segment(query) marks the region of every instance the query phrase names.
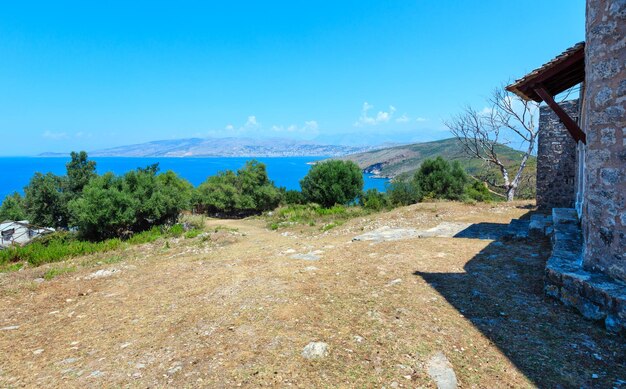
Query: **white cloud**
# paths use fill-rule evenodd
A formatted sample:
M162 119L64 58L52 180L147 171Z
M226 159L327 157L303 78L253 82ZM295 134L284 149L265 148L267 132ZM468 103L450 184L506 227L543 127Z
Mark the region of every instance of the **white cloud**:
M422 117L417 117L416 120L416 122L425 122L429 120L429 119Z
M313 120L305 121L303 125L291 124L287 125L277 124L267 127L258 121L257 117L253 115L247 117L247 119L245 123L239 127L236 127L232 124L225 125L224 131L211 131L208 133L212 136L225 136L224 132L228 136L266 136L272 133L280 133L283 135L292 135L298 137L310 137L318 135L319 131L319 125L317 121Z
M42 134L43 138L44 138L52 140L61 140L68 139L68 134L64 132L55 132L47 130Z
M397 118L396 121L398 123L406 123L410 121L411 119L405 114L403 114L403 115Z
M375 107L367 102L364 102L362 107L361 114L357 121L353 125L357 127L366 126L372 126L388 122L393 116L396 110L395 106L389 106L389 111L380 111L373 117L369 115L369 111Z
M278 125L272 125L272 131L277 132L297 133L301 134L312 135L317 135L319 131L319 126L318 122L314 120L310 120L305 122L303 126L299 126L294 124L288 126Z
M260 125L257 121L256 116L249 116L244 126L244 128L251 129L260 127Z

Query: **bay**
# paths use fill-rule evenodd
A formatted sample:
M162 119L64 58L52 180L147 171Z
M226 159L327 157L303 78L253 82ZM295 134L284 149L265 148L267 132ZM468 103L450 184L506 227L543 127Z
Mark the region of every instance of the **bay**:
M98 173L112 172L116 174L123 174L130 170L158 163L161 172L172 170L196 186L205 181L207 177L227 169L234 170L241 168L247 161L253 158L243 157L182 158L160 158L96 157L90 159L96 161ZM23 194L23 189L29 182L35 172L45 173L50 172L59 175L66 174L65 165L70 158L12 157L0 157L0 199L16 191ZM324 159L319 157L276 157L272 158L254 158L266 164L269 177L278 186L283 186L289 189L300 189L299 182L307 173L311 167L310 163ZM373 178L368 174L364 174L365 189L375 188L384 192L387 180Z

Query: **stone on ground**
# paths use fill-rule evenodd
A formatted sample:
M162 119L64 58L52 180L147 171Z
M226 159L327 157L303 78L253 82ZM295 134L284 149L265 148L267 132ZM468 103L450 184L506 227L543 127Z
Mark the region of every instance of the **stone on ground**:
M442 352L438 352L431 357L427 364L427 372L436 384L438 389L456 389L458 385L456 376L451 364L444 354Z
M326 357L328 354L328 344L321 342L312 342L305 346L302 352L302 356L307 359L318 359Z
M85 277L85 279L95 279L108 277L118 272L120 270L114 269L102 269L92 273Z

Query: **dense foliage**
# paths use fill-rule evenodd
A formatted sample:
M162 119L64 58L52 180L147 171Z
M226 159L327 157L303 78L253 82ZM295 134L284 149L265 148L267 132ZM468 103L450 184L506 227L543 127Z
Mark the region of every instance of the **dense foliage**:
M23 197L19 193L15 192L5 198L0 206L0 222L6 220L10 220L14 221L19 220L24 220L27 218L25 205Z
M259 213L276 208L280 202L282 197L281 192L268 177L265 165L257 161L247 161L245 166L236 172L227 170L210 177L197 188L194 200L196 207L211 214L218 214L230 216L244 216Z
M461 166L457 161L451 163L441 157L433 159L425 160L415 174L414 179L415 184L421 191L425 197L443 199L458 200L462 198L468 179L467 175Z
M85 237L92 239L100 239L129 236L136 232L144 231L155 225L170 224L174 223L183 209L189 208L192 186L170 171L164 174L157 174L158 167L153 166L148 168L131 171L122 176L116 176L110 173L93 178L84 188L81 197L69 202L69 208L76 226Z
M324 207L330 207L336 204L348 204L354 202L357 197L361 195L364 183L362 173L359 167L354 162L350 161L330 160L332 161L322 162L313 166L308 173L300 182L303 195L307 201L319 204Z
M29 220L36 225L60 228L67 228L69 221L69 216L66 199L64 195L65 181L64 177L57 176L51 173L44 174L37 172L31 179L29 183L25 188L25 204Z

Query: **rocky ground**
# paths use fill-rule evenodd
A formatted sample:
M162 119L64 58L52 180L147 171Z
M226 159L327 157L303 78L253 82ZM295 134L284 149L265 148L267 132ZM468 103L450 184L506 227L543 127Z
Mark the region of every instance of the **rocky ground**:
M352 387L599 387L626 387L626 342L543 295L543 270L550 246L547 241L505 241L486 238L532 209L529 203L467 205L455 203L426 203L352 220L323 233L318 227L296 226L271 232L263 219L209 221L210 234L191 239L173 239L130 248L122 252L97 255L0 275L0 387L233 387L237 386ZM59 276L46 281L41 277L53 267Z

